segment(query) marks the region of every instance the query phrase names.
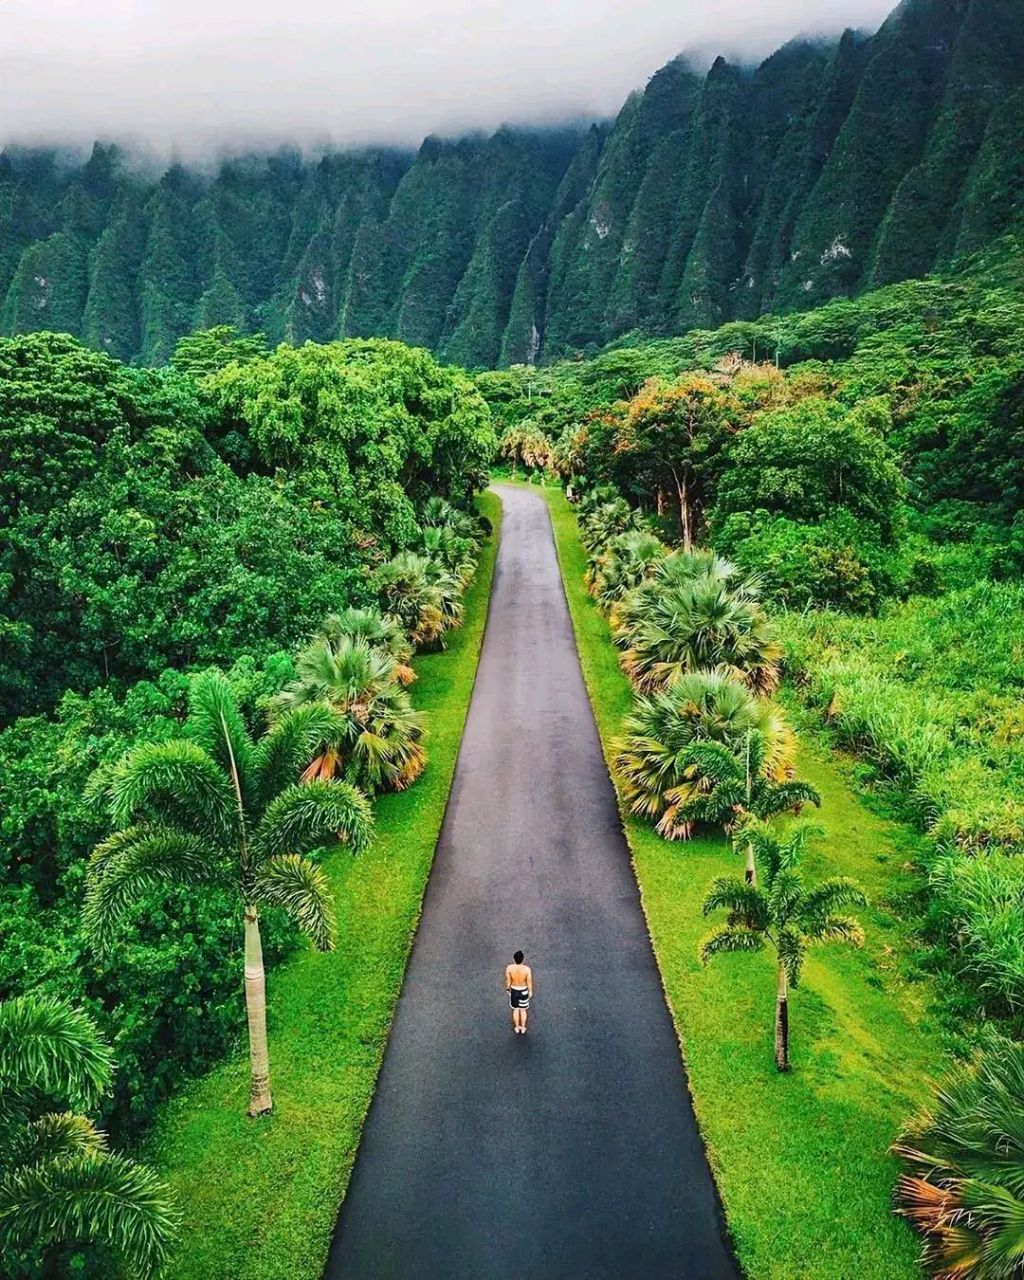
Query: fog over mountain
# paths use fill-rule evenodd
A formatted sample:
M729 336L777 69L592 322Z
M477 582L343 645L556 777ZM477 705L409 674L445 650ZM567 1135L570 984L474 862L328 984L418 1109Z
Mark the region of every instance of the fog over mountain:
M891 7L890 0L667 0L560 0L517 4L502 0L377 0L308 0L297 8L259 0L15 0L6 0L0 49L0 143L87 143L98 137L133 142L161 153L173 148L190 157L221 148L277 144L416 143L427 134L492 129L505 122L544 123L615 114L629 90L642 86L652 71L678 50L757 61L793 35L838 34L845 26L875 28Z

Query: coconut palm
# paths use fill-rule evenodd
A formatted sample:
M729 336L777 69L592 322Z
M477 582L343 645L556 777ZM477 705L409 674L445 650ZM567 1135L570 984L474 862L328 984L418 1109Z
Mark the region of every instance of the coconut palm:
M897 1192L898 1209L925 1237L924 1265L932 1276L970 1280L1020 1280L1024 1267L1024 1044L1004 1042L995 1045L974 1063L954 1071L936 1086L931 1107L905 1127L894 1150L910 1168L900 1179Z
M798 813L805 804L820 806L820 797L813 785L794 778L776 779L764 771L768 743L758 730L747 730L740 752L718 742L710 741L696 743L689 750L690 767L701 782L702 790L690 802L683 816L693 821L722 826L731 833L752 817L765 820L787 812ZM745 880L756 884L756 862L754 841L746 840Z
M777 687L782 649L776 638L775 630L760 605L708 577L654 594L644 614L632 628L620 663L633 683L644 692L661 688L690 671L722 666L757 693L769 694Z
M432 648L440 644L446 625L445 598L435 576L434 567L427 558L404 550L377 569L375 575L375 584L381 609L400 623L416 649Z
M762 883L760 887L732 877L717 878L712 884L702 905L705 916L722 909L729 912L728 921L706 936L699 949L700 960L704 965L720 953L760 951L767 945L775 949L777 986L775 1025L775 1065L780 1072L789 1071L789 990L797 988L809 947L829 942L843 942L859 947L863 941L863 929L857 920L841 913L846 907L867 905L864 891L847 877L832 877L809 889L804 887L797 869L808 839L817 829L797 825L782 836L755 819L744 829L744 838L753 838L760 865Z
M13 1258L16 1251L45 1250L52 1256L63 1244L93 1243L110 1249L130 1275L141 1278L154 1275L165 1260L176 1233L177 1214L168 1191L149 1169L108 1149L106 1137L86 1115L110 1088L113 1059L89 1017L62 1001L42 995L25 995L0 1003L0 1254Z
M348 607L338 613L329 614L317 634L336 646L343 638L364 640L374 649L382 652L393 658L395 679L404 686L415 682L416 676L411 664L412 646L400 622L392 616L383 614L373 608Z
M628 591L638 586L667 554L667 548L656 535L646 530L633 530L617 536L610 541L604 550L592 558L587 577L587 586L602 608L607 611Z
M658 832L668 839L688 839L698 815L692 807L712 788L692 758L692 749L700 743L718 742L736 754L743 752L748 732L759 733L763 746L758 773L777 783L792 777L795 737L776 705L758 698L725 671L711 670L689 673L664 690L638 698L631 715L624 721L623 736L616 745L615 768L631 811L656 822Z
M257 742L247 730L225 676L211 671L193 680L189 701L188 738L136 747L119 763L108 782L111 813L118 830L95 849L89 863L83 918L86 930L99 948L109 947L115 929L133 903L149 891L172 883L228 889L237 894L244 922L244 970L251 1064L251 1116L271 1110L264 973L259 923L260 907L281 907L320 951L334 947L334 925L328 885L310 853L341 840L355 854L367 844L373 822L369 803L360 791L344 781L297 782L306 765L345 730L344 718L322 702L301 706L285 715Z
M397 664L386 651L372 648L366 640L342 635L334 642L322 636L309 643L296 658L297 676L269 703L272 724L295 708L320 701L329 705L340 715L340 729L314 758L302 775L303 782L340 776L365 790L404 790L422 773L426 760L422 744L423 719L412 707L409 696L396 679Z

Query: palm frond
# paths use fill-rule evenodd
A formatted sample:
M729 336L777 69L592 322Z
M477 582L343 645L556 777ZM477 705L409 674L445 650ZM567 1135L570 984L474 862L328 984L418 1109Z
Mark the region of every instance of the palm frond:
M298 706L284 714L258 742L254 751L254 767L259 795L266 801L286 787L294 783L324 747L333 744L345 734L345 721L336 710L324 703L313 702Z
M247 797L252 763L253 742L240 712L230 683L220 671L208 671L194 677L190 685L188 728L189 733L231 778L237 777L242 796Z
M844 916L829 916L817 926L813 934L808 935L815 941L824 942L844 942L859 947L863 945L864 939L864 930L859 921L852 917Z
M776 947L780 963L785 971L790 986L794 988L798 987L806 954L806 942L798 930L783 926L778 932L776 939Z
M287 787L270 802L253 836L253 850L266 857L287 853L302 853L340 841L345 842L353 853L361 852L368 842L372 832L373 816L369 801L357 788L345 782L320 779Z
M15 1249L85 1240L107 1246L120 1256L140 1280L148 1280L165 1262L177 1233L178 1215L168 1191L151 1171L124 1157L92 1151L19 1169L0 1180L0 1239Z
M728 952L751 952L763 950L764 944L763 935L757 931L741 927L727 925L709 933L700 944L699 955L701 963L706 964L716 955Z
M334 945L335 923L328 885L322 870L308 859L296 854L288 854L269 858L260 869L253 888L253 898L257 903L282 908L312 941L318 951L331 951Z
M763 892L754 886L730 877L720 877L713 881L705 897L702 909L705 916L717 910L725 909L737 916L747 928L763 929L768 924L767 901Z
M33 1090L53 1098L62 1098L85 1107L91 1107L111 1085L113 1065L112 1057L88 1015L55 998L34 994L18 996L0 1003L0 1094L15 1094Z
M127 827L137 816L151 813L185 830L204 835L224 835L237 829L237 802L229 776L197 742L173 740L162 743L141 745L129 753L117 766L111 784L111 812L117 827Z
M170 827L140 826L117 833L95 851L88 869L82 915L84 931L102 949L109 945L112 932L134 903L149 889L162 889L171 884L231 883L230 872L215 847L201 839Z
M88 1117L73 1112L45 1113L17 1129L1 1161L9 1170L48 1160L79 1154L106 1152L106 1137Z
M808 932L812 932L838 911L851 906L867 906L867 898L861 886L849 877L832 877L820 883L812 889L806 892L802 912Z

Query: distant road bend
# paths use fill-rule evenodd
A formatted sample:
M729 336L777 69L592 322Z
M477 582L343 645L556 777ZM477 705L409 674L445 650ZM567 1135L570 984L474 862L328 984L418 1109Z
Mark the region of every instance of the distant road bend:
M504 521L486 635L449 806L383 1068L325 1273L329 1280L584 1280L626 1277L737 1280L688 1093L676 1038L666 1006L579 663L544 499L528 490L500 486ZM503 986L504 967L519 946L535 970L536 994L527 1037L513 1036Z

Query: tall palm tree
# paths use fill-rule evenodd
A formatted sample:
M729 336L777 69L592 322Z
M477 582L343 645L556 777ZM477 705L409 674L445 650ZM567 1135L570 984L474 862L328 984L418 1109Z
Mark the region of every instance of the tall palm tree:
M427 759L422 745L423 717L413 710L408 694L397 681L395 661L383 650L371 648L366 640L342 635L335 643L321 636L305 647L296 658L297 676L269 704L272 723L300 706L320 702L330 705L340 716L339 732L320 751L302 774L303 781L341 777L365 790L404 790L422 773Z
M893 1149L910 1168L900 1179L897 1192L898 1209L926 1238L923 1263L933 1276L966 1280L1019 1280L1024 1267L1024 1044L1004 1042L989 1049L975 1063L953 1071L935 1087L932 1107L907 1125Z
M809 837L817 831L808 825L792 827L784 836L775 832L766 824L753 820L744 831L745 838L752 838L761 863L762 885L758 886L726 876L713 881L702 906L705 916L722 909L729 912L728 921L705 937L698 952L703 965L720 953L761 951L768 944L776 954L777 988L775 1027L775 1064L780 1073L790 1070L788 990L798 987L807 952L812 945L836 941L861 946L864 932L858 920L839 912L848 907L867 905L864 891L847 877L832 877L809 889L804 888L797 868Z
M299 784L299 774L345 727L339 713L319 702L286 713L258 742L249 735L226 678L216 671L197 676L190 690L188 738L136 747L117 765L109 785L111 814L119 830L94 850L89 866L83 917L87 932L101 948L109 946L115 928L133 903L149 890L173 883L227 887L237 893L244 921L244 970L251 1067L250 1115L262 1114L272 1108L266 1028L265 982L258 910L266 905L282 908L320 951L334 947L334 923L328 886L320 868L306 854L340 841L357 853L369 840L373 816L367 799L354 786L337 780Z
M72 1243L98 1244L110 1249L131 1275L141 1278L155 1275L165 1260L177 1231L177 1213L168 1191L148 1168L108 1150L106 1137L83 1112L92 1109L111 1085L112 1058L90 1018L62 1001L41 995L25 995L0 1003L0 1254L42 1249L50 1252ZM63 1102L69 1109L51 1109Z
M658 592L631 630L621 664L633 683L644 692L661 688L690 671L723 666L757 693L769 694L777 687L782 650L772 625L759 603L731 591L727 586L708 578Z
M403 686L415 682L416 676L411 664L413 647L400 621L373 608L347 607L339 612L327 615L317 634L335 646L344 638L365 640L373 649L386 653L395 662L395 677Z
M638 586L668 553L666 547L654 533L644 530L632 530L613 538L602 551L592 558L587 577L587 586L603 610L608 610L628 591Z
M781 711L773 704L757 697L722 670L690 672L661 692L639 697L616 745L615 768L631 811L656 822L659 833L669 840L688 839L699 814L693 807L710 788L691 752L699 743L716 742L737 754L744 750L748 732L759 733L762 747L758 773L773 782L783 782L792 776L796 740Z
M696 742L687 752L693 774L701 779L701 790L690 802L687 815L694 821L722 825L729 832L735 831L751 818L765 820L787 812L798 813L805 804L820 806L820 795L809 783L790 777L778 779L765 772L768 742L759 730L747 729L740 753L717 741ZM753 840L746 840L746 883L756 884L756 860Z

